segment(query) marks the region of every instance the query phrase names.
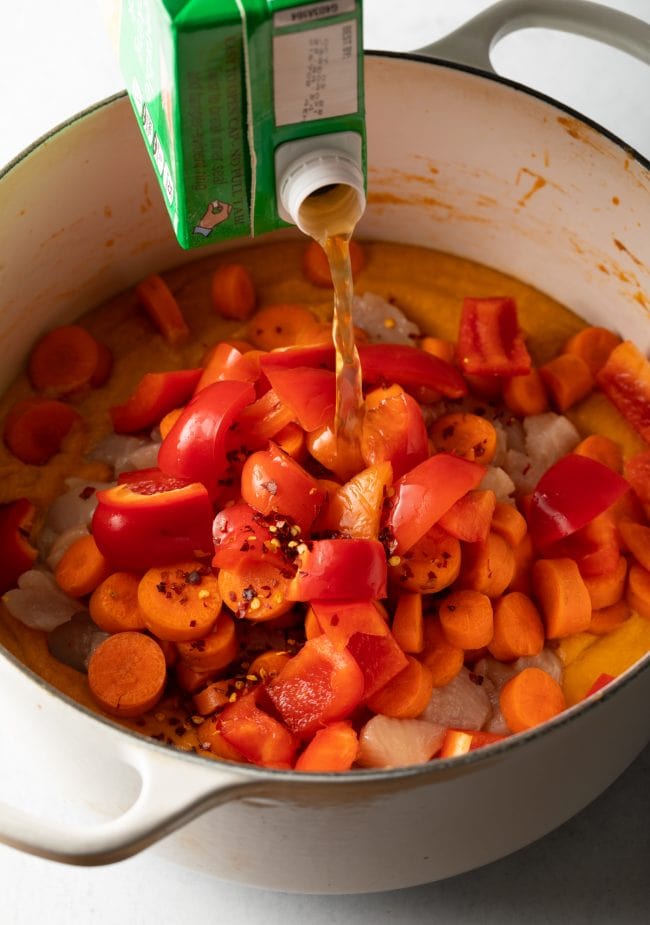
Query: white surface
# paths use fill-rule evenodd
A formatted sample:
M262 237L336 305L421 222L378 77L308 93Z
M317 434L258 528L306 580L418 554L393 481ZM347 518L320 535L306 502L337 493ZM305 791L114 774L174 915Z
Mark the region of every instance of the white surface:
M194 916L206 921L293 923L309 918L312 923L385 922L422 922L461 923L523 920L522 911L532 925L564 919L570 923L642 922L647 911L648 800L646 787L650 749L597 803L548 838L510 858L451 881L407 891L364 897L304 897L271 894L229 885L172 866L150 853L111 868L86 870L63 867L0 848L1 921L14 925L92 922L100 925L137 922L176 923ZM0 36L0 163L6 162L57 123L123 86L96 3L85 0L24 0L4 5ZM585 40L538 31L507 38L492 57L499 72L548 93L592 117L650 158L650 115L647 106L650 72L640 64ZM418 47L443 35L489 4L482 0L400 0L366 0L366 47L401 50ZM650 0L610 0L610 5L650 21Z

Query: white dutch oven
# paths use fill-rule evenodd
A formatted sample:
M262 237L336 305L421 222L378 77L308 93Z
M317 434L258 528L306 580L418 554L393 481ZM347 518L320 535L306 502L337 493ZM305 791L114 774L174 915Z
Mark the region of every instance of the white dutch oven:
M3 712L0 739L3 794L12 793L13 806L0 805L0 840L34 854L78 864L102 864L128 856L170 834L161 845L168 856L226 879L282 890L332 892L387 890L445 878L496 859L539 838L587 805L624 770L650 739L650 656L599 694L538 730L517 736L485 752L414 768L333 775L306 775L212 762L147 741L81 709L6 655L0 666ZM650 345L650 176L647 163L605 132L554 103L490 74L488 48L498 37L520 26L547 24L607 39L650 63L650 27L629 17L579 2L511 0L480 16L457 34L417 55L368 55L366 76L370 166L369 207L359 235L439 248L496 267L552 295L593 323L612 325L646 351ZM45 139L11 165L1 179L2 388L12 380L35 337L54 324L68 320L153 271L191 259L176 246L127 98L119 97L98 105ZM451 65L430 57L439 55L461 62Z

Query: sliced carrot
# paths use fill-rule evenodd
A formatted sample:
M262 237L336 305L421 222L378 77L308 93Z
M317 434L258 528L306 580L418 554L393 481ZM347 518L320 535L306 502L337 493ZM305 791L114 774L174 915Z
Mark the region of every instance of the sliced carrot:
M113 355L110 349L103 343L97 342L98 352L98 358L96 367L89 381L91 388L98 388L104 385L110 376L113 365Z
M424 647L422 598L421 594L405 592L399 595L396 606L391 629L394 637L401 649L407 653L421 653Z
M217 757L224 760L247 764L247 759L232 745L226 740L219 729L216 724L216 717L212 717L197 727L197 738L201 748L205 751L209 751Z
M451 644L464 649L478 649L489 644L493 634L493 609L490 599L483 593L471 590L453 591L439 606L439 619L445 636Z
M199 562L192 561L148 570L141 579L138 588L138 602L145 615L147 627L155 635L163 639L175 642L184 642L205 637L211 630L220 612L221 602L217 579L211 568Z
M617 565L613 571L594 576L584 576L583 579L591 600L592 610L599 610L617 603L622 597L624 592L628 566L626 560L623 556L619 556Z
M457 757L468 753L471 749L473 736L471 732L449 728L446 732L438 757L445 758Z
M461 564L461 551L460 542L435 524L429 531L402 556L389 559L389 576L391 583L401 591L410 591L420 593L435 593L449 586L457 579Z
M358 751L358 737L349 721L340 721L331 724L318 731L297 760L294 767L296 771L311 772L319 772L346 771L350 769L356 760Z
M619 473L623 471L623 455L621 446L613 440L604 435L596 434L592 434L581 441L575 448L573 452L579 455L585 456L598 462L606 466Z
M201 690L194 694L193 699L194 707L197 713L204 716L208 716L214 713L228 703L230 698L229 689L229 682L226 680L220 680L211 683Z
M497 501L492 515L491 530L500 536L512 547L518 546L524 538L527 532L527 524L525 519L515 506L507 503Z
M626 549L630 552L641 566L650 572L650 527L637 523L625 520L621 520L618 525L618 530Z
M271 679L279 674L282 669L287 663L291 657L289 652L284 650L273 650L271 649L258 655L249 666L247 673L250 677L254 676L262 681Z
M54 399L32 397L16 403L10 410L5 420L4 433L4 440L11 453L23 463L34 465L44 465L60 450L63 442L74 426L82 421L80 414L70 406Z
M293 605L287 598L290 580L280 569L268 564L256 563L252 565L243 564L237 571L220 570L218 580L219 589L225 605L240 618L245 618L253 622L260 622L274 619L290 610Z
M503 390L503 398L510 411L521 417L543 413L548 410L548 402L545 387L539 372L536 368L532 368L528 374L509 377L505 382Z
M499 699L500 707L507 725L513 733L525 731L549 720L563 711L567 706L561 686L546 672L538 668L531 667L525 669L506 682L501 691Z
M163 440L166 437L184 410L182 407L174 409L166 414L159 423L159 429Z
M572 336L563 347L564 352L579 356L587 365L594 377L605 363L613 349L621 343L621 338L605 328L594 326L590 326Z
M459 582L460 588L482 592L489 597L497 597L507 589L513 580L516 565L513 551L503 538L496 533L490 532L485 542L470 543L463 546L462 561Z
M255 310L257 298L254 282L248 270L242 264L227 264L218 268L213 275L211 289L212 303L216 312L226 318L242 321L248 319Z
M88 667L88 681L91 693L103 709L110 714L119 717L136 717L150 710L158 701L162 695L166 679L166 666L163 652L155 640L145 634L137 632L120 632L103 641L92 653Z
M309 281L314 285L321 288L333 288L328 260L324 249L316 242L311 242L304 251L302 266L304 274ZM362 247L355 241L349 241L350 260L353 277L356 277L365 265L365 253Z
M194 669L187 665L179 659L174 668L178 684L181 690L187 693L195 694L214 680L216 673L211 671L204 672Z
M437 337L425 336L419 342L420 348L429 353L452 364L455 362L456 348L454 343Z
M298 331L295 336L295 345L307 346L311 345L326 344L331 345L332 341L332 323L326 321L319 322L314 326L308 325ZM358 343L357 338L354 339Z
M182 312L174 296L164 280L159 275L151 275L139 283L135 289L136 297L165 341L172 345L178 345L189 339L190 331Z
M587 630L588 633L596 635L605 635L616 629L631 616L631 608L625 600L621 600L616 603L607 607L597 610L592 611L591 620Z
M111 574L112 568L108 560L102 555L92 535L85 535L73 542L64 553L55 570L55 579L60 588L71 597L79 598L91 593Z
M295 345L298 341L299 336L304 337L306 332L316 332L319 322L315 315L303 305L289 303L269 305L257 311L248 323L248 337L257 348L268 350Z
M468 492L454 503L450 509L441 517L438 523L446 532L460 540L467 542L477 542L486 540L490 530L496 503L496 498L493 491L476 489Z
M306 456L306 450L305 431L296 423L291 421L274 435L274 442L288 455L300 462L304 460Z
M535 553L530 535L527 532L521 542L512 548L515 564L514 574L506 590L513 591L519 591L528 595L531 590L531 569L535 557Z
M144 630L146 626L145 616L138 603L138 592L139 576L129 572L114 572L95 588L90 599L89 606L91 618L105 632L114 633L130 630Z
M511 592L496 600L494 606L494 631L492 639L488 645L488 649L493 656L501 661L511 661L520 657L533 656L540 653L544 645L544 626L540 615L532 600L526 595L519 592Z
M539 559L535 563L532 570L532 579L535 596L541 609L545 625L547 638L553 639L561 638L587 630L591 619L591 600L586 586L575 561L567 558Z
M421 656L421 660L429 669L431 673L434 687L444 687L457 676L463 666L464 660L464 653L463 649L448 642L438 619L433 617L427 617L424 621L424 650Z
M629 568L626 596L626 600L630 607L640 615L645 618L650 619L650 572L639 565L634 564Z
M430 700L433 689L433 675L430 669L423 663L409 655L407 666L389 681L367 700L367 705L373 712L401 719L414 718L420 715Z
M430 431L430 436L434 447L437 452L446 452L487 465L491 462L495 454L497 445L497 435L493 424L482 416L472 414L455 412L443 415L435 421Z
M578 354L564 353L540 367L540 375L554 407L562 413L585 397L594 389L594 378L586 362Z
M234 660L238 651L238 641L234 622L231 616L222 610L219 614L210 633L204 637L186 642L178 642L177 647L181 660L190 667L200 671L219 671L224 668Z
M64 396L89 385L98 365L100 355L99 346L90 333L78 325L66 325L54 329L42 337L33 348L28 365L28 374L34 388L50 397Z

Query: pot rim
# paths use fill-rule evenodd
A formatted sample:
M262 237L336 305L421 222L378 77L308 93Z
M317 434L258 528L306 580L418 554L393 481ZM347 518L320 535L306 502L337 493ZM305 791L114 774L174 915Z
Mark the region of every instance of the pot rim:
M260 767L211 758L216 773L223 768L248 778L289 783L297 780L302 784L307 782L347 787L351 784L361 785L373 782L390 782L418 778L418 783L428 784L441 776L446 777L451 770L460 773L476 770L477 766L541 738L594 709L602 702L606 702L645 671L650 670L650 652L595 695L572 706L547 722L528 731L511 735L501 741L460 756L432 761L423 764L381 769L359 768L346 772L306 772ZM535 89L503 76L486 72L478 68L414 52L365 50L367 57L409 61L451 69L507 86L562 111L599 132L650 173L650 160L616 135L589 117ZM204 769L209 765L200 753L174 749L150 737L126 727L78 702L45 680L1 645L0 654L37 685L44 692L59 699L91 720L103 724L113 733L126 735L134 744L158 754L162 751L180 761L199 762ZM99 111L128 97L126 90L121 90L91 105L53 127L20 152L0 170L0 182L13 169L44 144L68 128Z

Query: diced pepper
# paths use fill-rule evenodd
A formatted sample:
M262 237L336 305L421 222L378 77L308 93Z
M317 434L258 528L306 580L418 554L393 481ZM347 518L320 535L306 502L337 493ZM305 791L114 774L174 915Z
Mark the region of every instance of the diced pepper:
M458 359L464 372L477 375L511 376L529 374L533 363L526 348L518 323L516 305L512 298L496 297L492 298L466 298L463 303L460 322L457 350Z
M109 411L115 432L121 434L133 433L150 428L161 421L168 412L184 404L191 396L202 374L201 368L158 373L145 373L135 390L124 404L111 407Z
M36 508L27 498L21 498L0 506L0 547L2 551L0 558L0 595L14 588L20 575L32 567L37 557L37 550L30 544L29 537L33 525Z
M306 544L298 560L298 571L292 582L287 596L289 600L301 601L349 599L353 597L362 600L383 598L386 594L387 567L384 548L377 540L351 539L318 540Z
M632 342L625 341L613 349L604 365L597 374L597 383L610 400L627 420L635 431L648 443L650 443L650 363Z

